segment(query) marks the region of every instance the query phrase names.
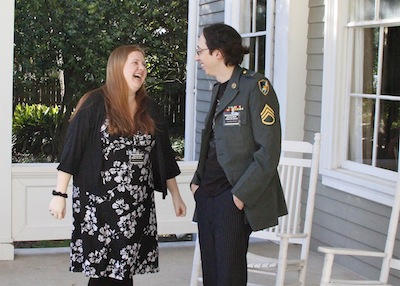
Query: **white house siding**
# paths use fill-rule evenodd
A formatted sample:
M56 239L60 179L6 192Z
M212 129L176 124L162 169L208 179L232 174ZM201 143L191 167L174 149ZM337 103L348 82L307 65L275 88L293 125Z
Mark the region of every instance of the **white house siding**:
M309 6L308 33L307 58L307 62L306 93L305 97L306 101L305 112L305 125L304 127L305 131L304 140L312 142L315 132L320 132L321 112L322 82L323 54L323 34L324 28L323 21L324 11L323 0L310 0Z
M312 250L317 251L317 247L321 245L328 245L338 247L359 248L369 250L384 250L390 212L390 208L377 203L354 196L319 184L318 188L311 246ZM320 131L321 116L322 81L324 25L324 0L309 0L309 25L308 29L307 66L305 121L304 125L305 133L305 140L311 141L314 133ZM374 259L338 257L336 261L348 268L366 277L375 278L379 277L381 259ZM396 273L390 277L390 283L394 285L400 285L400 275ZM400 248L396 247L395 256L400 256Z

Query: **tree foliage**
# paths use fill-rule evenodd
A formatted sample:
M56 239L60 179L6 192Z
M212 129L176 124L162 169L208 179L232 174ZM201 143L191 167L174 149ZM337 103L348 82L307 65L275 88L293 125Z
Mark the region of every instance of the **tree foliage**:
M147 86L149 93L161 103L169 98L181 98L184 102L187 25L187 0L168 1L154 0L46 0L16 0L15 21L14 80L14 93L26 90L34 82L43 82L51 78L58 79L61 96L58 103L59 111L53 144L53 156L57 159L70 115L78 99L86 92L103 84L105 77L105 69L108 56L113 49L120 45L132 43L139 44L146 48L149 71ZM35 104L38 91L32 90L30 96ZM183 122L176 122L178 132L183 132Z

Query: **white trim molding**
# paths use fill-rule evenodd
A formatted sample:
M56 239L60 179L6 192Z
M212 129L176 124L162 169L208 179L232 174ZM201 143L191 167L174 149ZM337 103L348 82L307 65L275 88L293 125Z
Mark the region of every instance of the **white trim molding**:
M303 140L304 135L305 107L307 52L308 11L309 13L308 0L276 0L275 9L274 57L273 78L273 84L280 103L280 111L282 126L282 140Z

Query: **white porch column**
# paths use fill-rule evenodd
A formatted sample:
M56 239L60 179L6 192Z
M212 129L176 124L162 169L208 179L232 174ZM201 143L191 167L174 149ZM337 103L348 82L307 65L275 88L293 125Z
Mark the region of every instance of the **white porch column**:
M198 8L199 4L198 1L189 1L188 26L187 55L186 75L187 75L186 83L185 126L185 132L184 161L190 161L194 160L195 154L195 136L196 124L195 120L196 108L196 93L195 89L196 73L195 53L197 41L198 21Z
M274 59L274 80L273 84L279 100L282 125L283 139L290 140L303 140L304 132L304 123L306 80L307 42L308 20L308 0L277 0L275 7L275 36Z
M13 45L14 23L14 0L2 0L2 7L0 10L0 38L2 42L0 46L1 63L0 66L0 103L1 107L0 118L2 133L0 137L0 217L0 260L10 260L14 258L14 248L12 242L12 223L11 208L12 204L11 199L11 154L12 98L13 89L12 85L13 69Z

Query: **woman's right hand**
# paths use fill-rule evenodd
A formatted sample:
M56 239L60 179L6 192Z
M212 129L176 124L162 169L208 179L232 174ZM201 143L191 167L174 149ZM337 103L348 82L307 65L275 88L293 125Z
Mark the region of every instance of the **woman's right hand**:
M64 218L66 213L66 198L59 196L53 196L52 200L50 201L49 208L50 214L56 219L60 219L60 220Z
M50 214L56 219L62 219L65 217L66 211L66 198L59 196L55 195L57 196L53 196L52 200L50 201L49 208ZM58 192L62 193L66 193L70 179L71 179L72 175L68 173L59 170L57 173L57 185L55 190Z

